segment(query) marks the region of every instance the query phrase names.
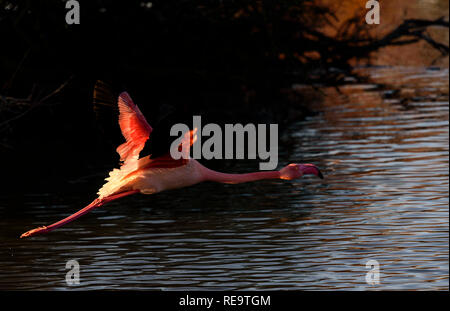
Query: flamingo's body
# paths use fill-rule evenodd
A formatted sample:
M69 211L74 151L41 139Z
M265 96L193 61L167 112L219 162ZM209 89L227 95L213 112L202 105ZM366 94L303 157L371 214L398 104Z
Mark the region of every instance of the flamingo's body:
M200 163L193 159L188 159L185 161L168 161L167 165L175 165L172 167L161 167L158 165L163 165L164 161L159 162L158 158L154 164L151 160L148 167L144 167L133 172L126 177L123 181L123 186L122 190L138 190L144 194L152 194L167 190L190 186L206 180L202 170L203 167ZM157 165L152 167L151 164Z
M279 171L268 171L243 174L229 174L217 172L207 168L194 159L186 158L175 160L169 154L153 159L149 156L139 158L139 154L150 136L152 129L139 109L133 102L127 92L123 92L119 97L118 103L120 112L119 123L126 142L119 146L117 150L123 163L119 169L114 169L106 180L108 181L98 192L99 197L90 204L78 212L54 224L37 228L24 233L20 237L27 237L37 234L51 231L81 216L95 208L122 197L137 193L152 194L171 189L186 187L205 181L212 181L224 183L239 183L265 179L283 179L290 180L298 178L305 174L313 174L323 178L322 174L317 167L311 164L290 164ZM186 134L182 143L192 145L196 138L196 129Z

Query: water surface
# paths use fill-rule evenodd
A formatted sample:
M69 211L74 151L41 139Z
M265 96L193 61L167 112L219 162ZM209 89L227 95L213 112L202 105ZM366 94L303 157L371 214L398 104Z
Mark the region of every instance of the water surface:
M239 185L226 185L207 183L150 196L139 195L111 203L50 234L23 240L17 238L25 230L59 220L81 207L94 194L70 192L64 193L28 193L18 201L7 194L2 194L0 201L1 252L0 257L0 289L178 289L271 289L327 289L373 290L404 289L409 290L448 289L449 282L448 195L449 140L448 71L429 68L377 68L368 71L376 83L347 85L339 89L322 89L323 99L314 104L317 114L293 125L280 142L280 165L295 162L311 162L321 167L326 178L322 180L310 177L291 182L268 181ZM81 285L70 287L65 283L66 260L77 259L81 270ZM367 270L365 264L370 258L379 261L381 274L379 285L368 285L365 280ZM86 189L85 180L77 187Z

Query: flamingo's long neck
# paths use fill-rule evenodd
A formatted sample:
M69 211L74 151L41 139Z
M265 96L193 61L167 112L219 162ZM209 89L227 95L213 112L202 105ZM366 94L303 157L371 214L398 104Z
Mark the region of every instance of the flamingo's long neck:
M205 168L204 174L205 180L213 181L223 183L235 184L240 183L249 182L258 180L269 179L278 179L281 177L279 171L271 171L259 172L240 174L231 174L214 171L209 169Z

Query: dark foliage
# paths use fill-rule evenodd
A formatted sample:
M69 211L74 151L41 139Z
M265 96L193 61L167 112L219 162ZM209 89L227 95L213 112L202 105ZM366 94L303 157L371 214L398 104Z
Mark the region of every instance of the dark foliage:
M204 0L196 1L176 0L144 1L81 0L81 25L69 25L65 23L65 2L54 0L26 0L21 1L0 1L0 33L2 44L0 51L0 148L7 159L13 159L23 167L35 169L48 175L58 174L62 167L67 168L60 160L71 161L70 168L75 176L79 169L105 162L104 150L110 155L122 139L118 130L114 111L107 108L94 111L92 101L94 86L97 80L105 81L114 92L128 91L153 126L166 134L172 124L179 122L191 124L193 115L202 115L205 122L226 123L279 123L281 127L306 111L301 97L288 96L284 91L293 83L314 83L339 84L346 75L351 74L350 59L354 57L366 57L371 52L385 45L409 43L424 39L445 54L449 49L426 36L424 32L427 26L436 24L448 27L448 21L406 21L390 34L380 39L370 38L359 20L349 20L338 33L338 37L330 37L317 30L335 18L333 13L309 0L286 0L234 1ZM155 148L166 149L165 140L155 138ZM117 158L111 158L111 163L116 163Z

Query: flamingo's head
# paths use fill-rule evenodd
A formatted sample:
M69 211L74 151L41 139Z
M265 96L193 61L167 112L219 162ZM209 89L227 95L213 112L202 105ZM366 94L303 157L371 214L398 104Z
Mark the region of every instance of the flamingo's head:
M318 168L315 165L311 164L290 164L280 170L280 178L283 179L290 180L297 179L303 176L303 175L312 174L317 176L322 179L324 178L322 174Z

